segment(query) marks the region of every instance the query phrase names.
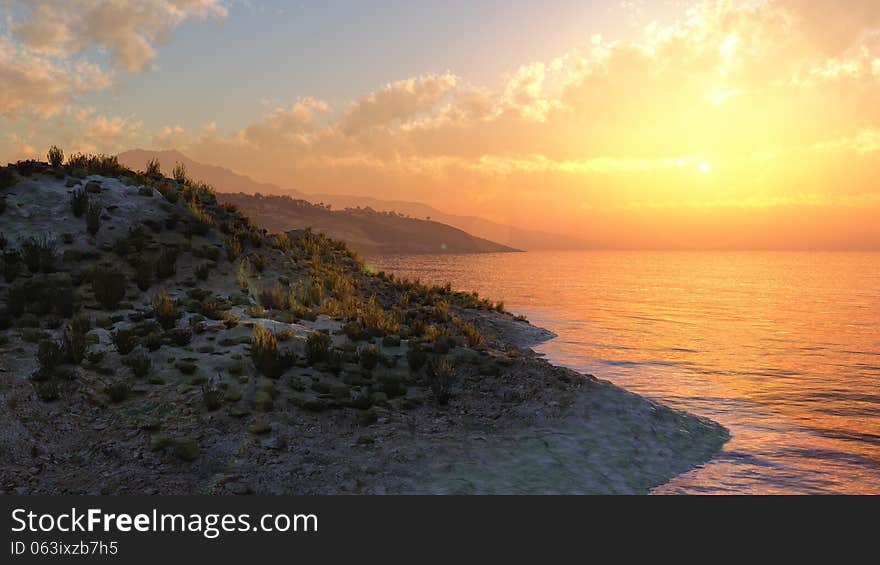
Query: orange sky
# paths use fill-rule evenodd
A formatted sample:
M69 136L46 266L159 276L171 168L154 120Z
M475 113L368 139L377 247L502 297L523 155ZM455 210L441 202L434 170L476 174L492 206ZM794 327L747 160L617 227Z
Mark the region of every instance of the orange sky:
M115 124L98 109L81 127L123 130L109 145L98 136L77 138L83 147L99 150L137 145L174 146L199 161L220 164L262 180L311 192L347 193L425 202L451 213L477 215L521 226L582 237L606 247L787 248L880 248L880 81L880 1L854 0L832 4L820 0L714 1L683 4L665 21L645 20L623 38L591 31L580 44L552 59L530 61L482 81L448 72L429 72L397 80L344 102L306 96L270 107L242 127L224 128L222 115L198 131L170 124L154 133L151 144L125 130L138 124L133 116ZM9 134L24 140L24 127Z

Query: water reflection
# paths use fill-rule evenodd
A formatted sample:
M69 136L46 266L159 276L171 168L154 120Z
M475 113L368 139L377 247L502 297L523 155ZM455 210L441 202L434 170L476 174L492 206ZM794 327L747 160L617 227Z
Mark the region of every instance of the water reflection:
M427 282L451 281L456 289L474 289L557 333L560 337L537 348L555 362L608 379L631 390L719 421L732 430L733 438L715 460L660 487L657 492L852 493L880 493L880 269L880 253L691 253L669 252L544 252L513 254L387 257L371 260L375 267Z

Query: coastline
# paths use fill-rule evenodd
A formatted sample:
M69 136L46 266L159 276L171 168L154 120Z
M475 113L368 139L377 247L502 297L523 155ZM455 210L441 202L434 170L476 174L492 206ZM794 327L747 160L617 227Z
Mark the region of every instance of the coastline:
M39 445L33 450L9 449L10 459L0 470L0 483L9 493L176 494L343 494L582 494L643 493L710 459L729 438L727 431L715 422L657 404L600 379L551 364L527 347L548 339L554 334L506 314L478 312L473 321L500 343L509 344L510 357L487 351L504 370L495 375L485 375L469 364L453 403L443 408L417 399L395 399L375 408L378 420L367 427L341 410L314 412L292 409L276 411L271 435L248 434L259 415L239 414L229 418L213 414L200 417L166 405L168 417L177 421L177 437L197 438L203 456L193 463L168 461L150 445L150 424L138 417L127 417L81 400L69 410L39 413L36 405L22 425L6 427L1 443L10 446ZM25 384L13 376L29 374L25 356L0 377L10 395ZM33 423L52 420L52 434L34 433ZM152 393L145 400L152 404L167 403L168 396ZM473 351L462 349L458 354L465 357Z

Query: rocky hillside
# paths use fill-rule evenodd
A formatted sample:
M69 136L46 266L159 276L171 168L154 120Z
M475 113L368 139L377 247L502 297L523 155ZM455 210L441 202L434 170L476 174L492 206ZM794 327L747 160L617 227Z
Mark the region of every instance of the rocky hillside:
M52 156L56 163L20 162L0 169L0 493L128 493L641 492L708 458L727 437L718 425L657 405L598 380L547 364L525 347L547 334L477 296L370 272L344 244L307 230L293 237L258 228L233 205L220 203L211 188L188 178L181 169L167 179L155 165L137 173L104 156Z
M379 212L369 208L333 210L325 206L286 196L267 196L259 195L218 193L217 197L222 202L235 205L260 225L272 231L285 231L300 230L308 228L344 242L362 255L442 253L484 253L517 251L518 250L473 236L461 230L438 222L407 217L394 212Z

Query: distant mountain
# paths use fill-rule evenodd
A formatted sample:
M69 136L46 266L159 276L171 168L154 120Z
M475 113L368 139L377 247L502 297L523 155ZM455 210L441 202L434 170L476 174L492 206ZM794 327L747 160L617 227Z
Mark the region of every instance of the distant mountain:
M193 160L179 151L173 150L155 151L135 149L118 154L118 159L121 164L136 170L144 170L148 161L152 159L158 159L163 173L170 176L174 166L178 163L184 164L191 178L202 181L211 185L220 192L238 192L272 194L289 194L296 197L306 197L303 193L293 189L282 189L274 184L258 182L245 175L239 174L225 167L206 164Z
M343 241L363 255L407 254L424 253L470 253L511 252L519 250L484 239L473 236L459 229L434 221L411 218L392 212L379 212L370 208L335 210L288 196L218 193L219 202L234 204L259 225L273 232L298 230L310 228Z
M143 170L150 159L158 159L165 173L169 173L177 162L184 163L191 177L213 185L219 192L286 195L311 202L328 204L335 208L370 208L376 211L390 211L418 218L425 218L463 230L468 234L517 249L533 250L552 249L581 249L590 247L588 242L561 235L514 227L475 216L463 216L448 214L422 203L403 201L392 201L366 196L331 194L309 194L295 189L285 188L269 183L262 183L223 167L204 164L193 160L177 150L155 151L136 149L122 153L118 156L121 163L133 168Z

